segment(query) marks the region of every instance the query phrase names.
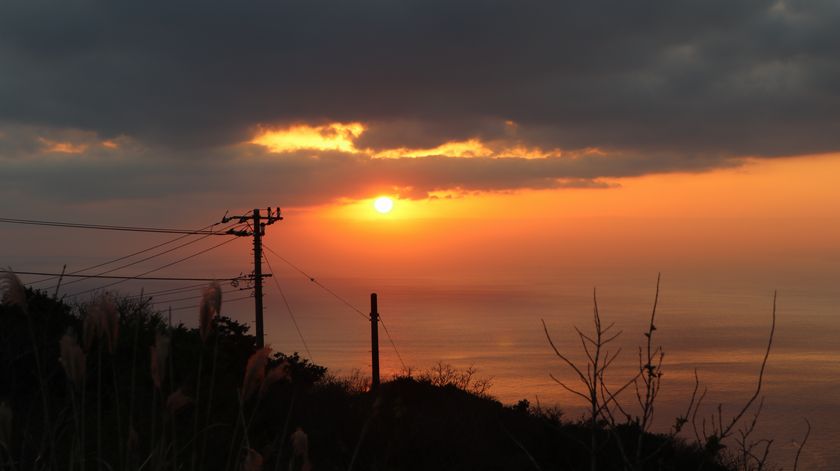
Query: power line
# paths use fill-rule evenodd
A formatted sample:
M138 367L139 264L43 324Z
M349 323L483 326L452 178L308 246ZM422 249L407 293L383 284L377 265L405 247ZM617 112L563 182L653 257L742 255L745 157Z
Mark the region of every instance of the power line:
M319 282L302 269L298 267L263 243L263 247L277 257L286 263L301 274L349 307L360 315L366 320L371 320L362 311L330 289ZM389 331L380 314L379 316L379 321L382 325L389 340L403 368L407 371L407 367Z
M193 240L192 240L168 249L166 250L132 262L98 273L97 275L104 275L125 268L136 265L143 262L174 251L201 241L213 234L208 234ZM74 280L64 284L65 286L79 282L84 280ZM97 266L106 265L113 262L106 262ZM86 271L87 269L79 270L72 273L78 273L81 271ZM232 225L225 229L233 228L236 225ZM187 236L186 234L177 239L179 239ZM129 257L127 256L116 260L115 261ZM148 249L140 252L143 252L150 250Z
M152 291L143 291L142 294L130 295L124 296L127 298L131 298L150 297L156 295L174 294L183 292L191 290L197 288L205 286L205 283L198 283L179 287ZM214 281L229 281L224 279L217 279Z
M172 312L182 310L199 308L201 306L197 304L195 305L180 307L171 309ZM250 296L245 296L228 300L225 300L225 303L230 303L243 300L250 299L253 297L249 295Z
M203 295L191 295L191 296L173 299L154 301L156 300L150 298L153 303L158 304L168 304L183 301L189 300L198 299L203 297ZM240 289L232 289L234 290L222 291L222 294L228 294L241 291ZM180 292L176 294L181 294Z
M281 260L300 273L312 282L327 292L347 306L360 315L364 320L369 320L369 317L362 311L345 299L318 281L307 273L273 250L264 243L263 247Z
M178 241L193 234L185 234L178 237L142 250L111 260L101 263L70 272L70 274L76 274L111 264L138 255L145 253L164 246ZM39 283L52 280L60 276L54 276L34 281L29 284L30 286ZM221 223L214 223L197 230L200 231L204 231ZM221 230L224 230L236 226L234 225ZM100 273L101 274L105 274L108 272Z
M31 225L55 227L102 230L135 232L160 233L194 235L227 235L213 231L201 230L194 230L166 228L127 226L123 226L96 224L89 224L53 221L33 220L9 218L0 218L0 223Z
M65 274L64 277L79 277L105 279L134 280L165 281L231 281L247 279L249 277L241 276L229 278L200 278L178 277L145 277L141 275L133 276L117 276L113 275L109 276L103 275L77 275ZM39 272L15 271L12 273L19 275L54 276L61 276L57 273ZM6 270L0 270L0 272L6 272Z
M278 279L274 276L273 280L283 300L294 326L310 360L314 361L313 357L305 340L290 306L290 305L279 283ZM274 271L267 257L263 254L263 258L268 266L269 270L273 273Z
M130 277L99 287L90 289L75 293L71 296L77 296L83 294L110 287L122 283L131 279L138 279L146 275L185 261L234 241L238 238L231 238L213 246L187 256L159 267L140 274L134 277ZM212 279L208 281L213 281Z
M379 321L382 325L385 332L403 368L403 370L408 371L408 369L400 354L394 341L380 314Z

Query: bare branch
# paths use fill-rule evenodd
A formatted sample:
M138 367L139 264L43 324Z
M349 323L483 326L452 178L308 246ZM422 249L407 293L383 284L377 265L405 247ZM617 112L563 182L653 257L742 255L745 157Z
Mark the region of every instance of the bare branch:
M772 318L771 328L767 345L759 373L756 389L752 396L742 408L733 418L727 427L724 430L721 423L721 439L730 434L732 430L744 415L760 394L767 362L772 345L775 331L776 321L776 306L777 292L774 291Z
M577 395L583 398L584 400L589 401L590 397L578 391L571 388L564 383L559 380L551 374L548 375L555 381L555 382L568 391Z
M797 450L793 467L793 471L797 471L798 467L799 459L802 451L809 437L811 431L811 427L810 422L806 419L804 419L807 425L807 429L804 437Z
M575 371L578 375L582 381L587 382L586 378L578 367L566 357L561 353L559 351L553 342L547 329L545 321L541 320L543 325L546 336L549 343L556 355Z
M622 334L622 331L620 331L607 339L602 341L601 344L604 345L614 340ZM605 333L606 333L606 331L602 331Z
M697 401L694 411L691 417L692 426L696 440L700 443L704 443L706 435L705 434L705 419L703 422L703 437L698 433L696 420L701 404L707 393L708 388L704 387L703 393L702 393ZM699 384L699 378L698 380L696 369L695 370L695 379L696 383L695 390Z

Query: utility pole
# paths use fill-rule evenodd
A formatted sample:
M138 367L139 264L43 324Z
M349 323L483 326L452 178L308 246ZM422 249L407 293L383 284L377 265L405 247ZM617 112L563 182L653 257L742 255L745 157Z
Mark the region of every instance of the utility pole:
M255 318L256 342L258 348L264 347L263 299L262 288L262 280L264 276L271 276L262 274L261 264L262 256L262 237L265 233L265 226L270 225L277 221L282 220L279 207L273 212L270 206L264 218L259 209L256 207L250 215L234 216L229 216L225 215L222 219L222 223L226 223L237 218L241 224L252 220L252 227L250 231L236 230L230 229L227 233L238 236L253 236L254 274Z
M371 311L370 315L371 329L371 342L372 364L372 385L371 389L375 391L380 386L380 379L378 333L378 323L379 319L377 297L377 293L371 293Z

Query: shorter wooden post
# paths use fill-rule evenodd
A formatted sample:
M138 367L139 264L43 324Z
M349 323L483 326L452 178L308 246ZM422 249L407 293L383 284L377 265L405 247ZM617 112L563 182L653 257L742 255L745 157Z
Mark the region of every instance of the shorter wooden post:
M376 390L380 384L379 359L378 334L378 321L379 319L376 293L371 293L371 311L370 315L371 329L372 378L372 390Z

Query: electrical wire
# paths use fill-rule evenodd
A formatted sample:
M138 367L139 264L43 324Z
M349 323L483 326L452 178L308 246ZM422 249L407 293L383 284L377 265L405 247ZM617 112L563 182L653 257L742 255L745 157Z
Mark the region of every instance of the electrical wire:
M402 366L404 371L408 371L406 364L403 360L401 355L384 321L380 314L379 319L379 323L381 323L386 334Z
M233 281L246 279L249 277L241 276L229 278L200 278L178 277L145 277L141 275L132 276L100 275L71 275L65 274L64 276L102 279L135 280L164 281ZM19 275L31 275L42 276L53 275L57 276L61 274L42 272L15 271L11 273ZM6 272L6 270L0 270L0 272Z
M121 269L130 267L157 257L196 243L207 238L213 234L208 234L198 238L149 256L96 274L99 275L103 275L114 272ZM65 286L84 281L83 279L78 279L63 284ZM231 229L238 224L234 224L221 230ZM86 271L86 269L80 270L72 273L78 273L81 271ZM109 263L107 262L98 266L101 266ZM185 235L178 238L187 237ZM48 289L56 288L53 286Z
M199 234L216 235L225 235L207 231L200 231L181 229L147 227L125 226L75 223L55 221L33 220L10 218L0 218L0 223L32 225L55 227L102 230L135 232L158 233L180 234L193 235Z
M304 271L279 254L263 243L263 248L267 250L274 255L304 276L312 282L327 292L357 313L365 320L370 320L369 316L345 299L321 283Z
M301 341L311 361L314 361L312 354L295 318L290 305L276 277L272 277L273 281L281 296L291 319ZM266 257L264 253L262 255L270 271L273 273L273 269L267 257Z
M153 246L127 255L95 265L72 271L68 274L76 274L111 264L150 251L177 241L189 236L190 234L185 234L170 240ZM59 277L60 275L34 281L28 284L31 286L39 283L52 280ZM213 223L198 230L203 231L222 223Z
M192 296L178 298L174 299L169 299L161 300L151 299L152 303L161 304L167 304L172 303L189 300L198 299L203 297L203 295L190 295ZM232 289L234 290L222 291L222 295L241 291L238 289ZM176 294L181 294L180 292Z
M138 279L146 275L169 267L210 251L234 241L239 239L237 238L231 238L213 246L187 256L164 265L137 275L135 277L131 277L99 287L90 289L75 293L71 296L76 296L103 289L122 283L131 279Z
M365 320L371 320L361 310L357 308L348 301L316 280L306 272L289 261L267 246L263 242L263 248L279 258L301 274L342 302L353 310L361 315ZM380 314L379 320L404 370L408 369L385 323Z
M187 306L175 308L170 308L169 311L172 312L189 309L193 309L198 308L201 306L197 304L195 305ZM245 296L228 300L225 300L225 303L230 303L253 298L249 294L249 296Z
M129 295L124 296L127 298L133 298L150 297L155 295L170 294L174 294L183 292L191 290L197 288L205 286L205 283L199 283L180 287L160 290L148 291L149 292L143 291L141 294ZM229 281L223 279L221 280L215 280L218 281Z

